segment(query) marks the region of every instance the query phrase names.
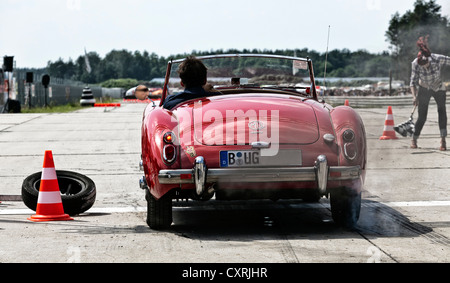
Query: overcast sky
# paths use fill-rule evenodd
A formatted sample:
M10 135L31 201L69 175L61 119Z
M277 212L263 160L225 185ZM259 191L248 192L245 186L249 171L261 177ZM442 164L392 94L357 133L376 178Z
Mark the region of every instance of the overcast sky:
M347 48L353 51L363 49L376 54L389 49L385 34L392 16L397 11L402 15L408 10L413 10L415 0L219 0L40 0L0 0L0 56L15 56L17 67L45 67L48 61L76 59L84 53L84 49L97 52L102 57L112 50L147 51L162 56L181 53L188 53L194 50L204 51L233 48L240 49L281 49L306 48L320 52L326 52L328 29L331 25L330 50ZM442 7L442 15L450 16L450 0L436 0Z

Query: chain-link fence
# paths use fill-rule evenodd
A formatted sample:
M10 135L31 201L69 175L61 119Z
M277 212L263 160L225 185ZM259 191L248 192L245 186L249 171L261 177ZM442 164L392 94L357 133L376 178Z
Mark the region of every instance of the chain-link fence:
M84 88L89 87L92 91L93 95L96 100L100 101L106 98L114 98L118 99L123 97L124 89L120 88L115 88L111 89L98 86L89 86L83 83L65 79L55 78L51 78L49 86L46 89L42 83L43 74L33 74L33 82L31 83L27 82L27 72L15 71L10 88L10 99L19 101L22 107L34 107L51 106L69 104L76 104L80 102L81 96ZM0 106L4 103L3 99L0 99Z

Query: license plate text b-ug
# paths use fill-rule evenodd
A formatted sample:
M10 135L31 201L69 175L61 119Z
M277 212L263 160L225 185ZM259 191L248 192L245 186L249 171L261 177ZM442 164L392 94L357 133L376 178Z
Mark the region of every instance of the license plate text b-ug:
M252 166L256 166L260 164L260 152L258 151L221 151L220 154L220 161L221 167L235 167Z

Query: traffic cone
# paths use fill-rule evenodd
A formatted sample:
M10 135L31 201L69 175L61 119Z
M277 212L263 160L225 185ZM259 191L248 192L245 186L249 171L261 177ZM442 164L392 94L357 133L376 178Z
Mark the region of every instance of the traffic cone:
M345 102L344 106L351 106L349 104L349 100L347 100L349 99L345 100Z
M390 106L389 105L386 118L385 123L383 134L380 138L380 140L384 140L397 139L396 134L394 128L394 123L392 107Z
M53 159L52 151L46 151L45 154L39 192L37 205L36 214L27 219L34 222L55 221L63 221L74 220L70 216L64 213L60 191Z

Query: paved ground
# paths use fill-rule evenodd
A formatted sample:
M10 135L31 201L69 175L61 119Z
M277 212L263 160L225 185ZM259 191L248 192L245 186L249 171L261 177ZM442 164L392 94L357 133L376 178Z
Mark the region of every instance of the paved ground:
M138 188L140 151L140 124L144 104L124 104L119 108L91 108L67 114L20 114L0 115L0 262L217 262L250 263L323 262L450 262L450 198L448 180L450 173L450 151L438 152L439 143L436 106L431 104L429 117L417 150L409 149L409 138L380 141L387 108L358 109L366 125L369 147L369 166L363 199L361 218L355 231L349 231L336 227L332 221L327 198L316 204L289 201L273 202L228 202L196 204L176 203L174 210L174 225L172 231L158 232L150 230L145 223L146 205L143 192ZM26 219L35 212L27 209L21 201L13 201L19 196L23 179L33 173L41 171L44 151L52 149L57 170L71 170L87 175L97 184L97 199L93 208L69 222L32 223ZM394 107L394 118L396 125L409 119L410 107Z

